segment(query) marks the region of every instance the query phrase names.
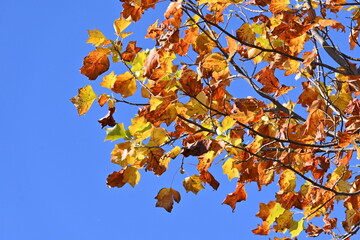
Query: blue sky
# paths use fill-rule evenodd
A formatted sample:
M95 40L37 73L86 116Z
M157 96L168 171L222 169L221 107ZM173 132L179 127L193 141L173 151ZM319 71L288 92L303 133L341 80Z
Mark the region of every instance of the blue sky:
M113 20L119 17L121 3L114 0L102 1L98 0L30 1L3 1L0 11L1 45L1 82L0 105L2 110L0 148L0 181L2 193L0 199L0 239L12 240L23 239L48 239L52 240L75 239L175 239L255 239L250 230L262 221L254 216L258 209L259 198L265 202L273 199L273 192L278 188L265 188L263 192L259 193L256 186L246 186L249 193L248 201L238 204L234 214L228 205L220 205L227 194L235 190L236 180L228 181L226 176L222 175L220 164L214 172L222 184L217 192L208 187L196 195L185 192L181 184L183 176L174 174L175 170L159 178L150 173L142 172L142 178L138 186L133 189L128 185L120 189L109 189L105 183L108 174L121 168L110 162L110 152L115 144L103 141L105 134L97 120L106 114L106 109L94 108L84 116L79 117L69 99L77 94L77 89L88 84L87 78L79 73L83 58L94 48L89 44L85 44L87 37L87 29L99 29L110 38L114 38L112 24ZM180 204L175 204L171 214L160 208L155 208L155 196L162 187L168 187L174 177L173 187L181 192L182 198ZM118 108L124 123L132 116L129 111ZM256 239L269 239L257 236ZM167 3L161 3L165 8Z

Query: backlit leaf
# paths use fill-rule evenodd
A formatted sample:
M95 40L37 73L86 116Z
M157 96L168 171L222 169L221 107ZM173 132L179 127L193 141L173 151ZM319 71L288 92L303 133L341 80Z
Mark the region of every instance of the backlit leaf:
M102 32L96 29L92 30L88 30L88 35L89 35L88 39L86 43L91 43L95 46L105 45L103 44L105 44L107 40L105 36L104 36Z
M85 87L78 89L78 95L70 99L70 101L74 104L78 111L78 114L81 115L85 114L90 108L94 101L98 96L95 93L90 85L85 86Z
M304 218L303 218L299 221L293 221L290 228L289 232L290 232L292 238L297 237L304 229Z
M110 55L110 51L108 49L99 47L97 49L91 52L90 52L88 56L84 58L83 65L83 66L80 70L82 74L86 75L89 79L90 80L94 80L100 75L105 72L109 69L110 63L108 57Z
M106 128L106 137L104 141L110 140L113 141L120 139L121 138L125 138L123 139L128 140L132 137L131 136L128 130L125 130L124 125L123 123L119 123L114 126L116 127L110 128Z
M255 40L256 36L252 29L251 25L249 23L245 23L236 31L236 35L238 39L242 42L250 43L252 44Z
M129 72L125 72L124 74L121 74L116 77L116 81L113 84L112 90L116 93L120 93L124 99L125 98L133 95L136 91L137 86L136 85L136 81L133 75Z
M239 202L243 201L247 199L247 194L245 190L244 186L242 183L238 182L236 188L236 190L232 193L228 194L226 198L222 203L222 204L226 204L230 206L232 209L232 211L234 211L236 207L236 203Z
M223 169L223 173L227 175L229 180L231 180L236 177L239 177L239 173L238 169L234 167L236 160L232 158L230 158L226 160L222 166Z
M125 18L121 16L120 18L115 20L113 26L114 24L114 28L117 35L119 35L131 24L131 20L125 19Z

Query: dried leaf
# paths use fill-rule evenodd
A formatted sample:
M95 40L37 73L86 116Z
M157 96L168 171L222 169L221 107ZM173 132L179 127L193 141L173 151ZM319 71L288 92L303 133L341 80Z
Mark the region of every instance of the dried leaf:
M162 188L158 193L155 199L157 199L156 207L161 207L165 209L166 211L171 212L172 210L174 201L176 201L178 203L179 203L181 199L180 194L179 192L171 188Z
M110 55L110 51L108 49L99 47L97 49L91 52L90 52L88 56L84 58L83 66L80 70L82 74L86 75L89 79L90 80L94 80L100 75L105 72L109 69L110 63L108 57Z
M226 204L230 206L230 208L231 206L233 213L236 207L236 203L239 202L243 201L247 199L247 194L245 190L244 185L238 181L236 189L233 193L228 194L226 198L222 203L222 204Z

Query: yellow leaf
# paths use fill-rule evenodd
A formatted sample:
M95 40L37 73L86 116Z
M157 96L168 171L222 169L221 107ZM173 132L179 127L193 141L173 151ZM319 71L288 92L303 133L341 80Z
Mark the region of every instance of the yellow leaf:
M115 30L116 34L120 36L121 33L130 25L132 21L130 20L128 20L121 16L120 18L115 20L113 25Z
M191 191L192 192L195 194L197 194L200 190L204 189L203 184L202 186L202 181L200 180L200 176L196 175L191 175L193 176L188 177L183 180L183 185L186 191L187 192Z
M159 96L151 96L149 103L150 105L150 111L153 111L157 109L164 101L163 102L163 97Z
M106 38L101 31L100 31L96 29L92 30L88 30L88 35L89 35L88 39L86 43L90 43L96 46L104 45L107 39Z
M266 220L269 224L269 225L273 224L278 217L283 214L286 209L282 207L280 203L275 203L275 204L271 209L270 207L269 214L269 215Z
M132 124L128 128L131 134L132 135L138 140L136 141L141 141L149 137L151 137L150 136L152 132L152 126L150 122L147 122L144 116L138 117L140 116L136 116L135 118L131 120Z
M171 159L175 159L180 153L181 152L181 148L178 146L176 146L176 147L172 149L172 150L168 152L162 157L161 157L160 161L160 165L165 166L167 168L168 168L168 164L169 164Z
M278 193L279 194L287 193L293 191L295 191L294 190L296 186L296 176L294 172L288 169L285 169L281 174L279 182L280 190Z
M343 112L352 99L352 97L351 93L341 92L341 93L337 95L333 95L329 96L329 98L335 106L341 110Z
M131 35L132 34L134 33L132 32L128 32L130 33L120 33L119 36L123 39Z
M116 80L117 75L114 74L114 71L111 72L111 73L103 77L103 81L100 84L100 86L110 89L112 89L113 86Z
M237 121L230 116L225 116L223 120L222 121L220 129L222 133L223 132L224 132L233 127L236 122Z
M129 165L133 165L135 162L137 157L138 157L135 152L134 143L130 142L126 142L122 143L116 144L114 149L112 150L111 155L111 160L112 162L121 166L124 168L128 166Z
M304 220L303 218L299 221L293 221L291 224L290 231L289 231L291 235L291 238L293 238L299 235L304 229Z
M140 178L140 174L138 170L135 167L131 166L127 166L124 171L123 182L128 183L133 187L139 182Z
M284 9L285 11L286 6L290 4L290 1L288 0L271 0L270 6L269 9L270 11L276 14L277 13L279 13L283 11Z
M249 23L245 23L236 31L236 35L238 39L242 42L250 43L250 44L254 43L254 42L256 38L255 34L252 29L251 25Z
M160 146L166 142L169 138L167 132L164 128L160 127L156 127L158 128L153 128L151 135L151 138L148 145L151 146Z
M226 174L227 174L229 180L231 180L236 177L239 177L239 173L238 169L234 167L234 164L236 160L232 158L228 158L224 163L222 167L223 169L223 173Z
M74 104L78 111L78 114L81 115L85 114L90 108L95 99L98 97L95 93L90 85L88 85L84 87L79 89L78 91L78 95L70 99L70 101Z

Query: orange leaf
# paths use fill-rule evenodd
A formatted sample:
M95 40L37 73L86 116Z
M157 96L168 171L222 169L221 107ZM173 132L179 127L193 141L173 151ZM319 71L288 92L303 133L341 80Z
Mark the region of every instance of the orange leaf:
M155 199L157 199L156 207L161 207L165 209L166 211L171 212L172 210L174 201L176 201L178 203L180 202L181 198L180 193L177 191L171 188L162 188L158 193Z
M304 90L301 94L298 99L298 103L302 105L304 107L309 106L317 99L319 94L318 93L314 88L310 86L310 82L304 82L303 81L302 86Z
M88 56L84 58L83 65L83 66L80 70L82 74L86 75L89 79L90 80L94 80L100 75L105 72L109 69L110 63L108 57L110 53L109 49L99 47L95 50L91 52L90 52Z
M112 90L116 93L120 93L124 99L125 98L131 96L136 92L136 81L132 74L129 72L124 72L126 73L117 76L112 88Z
M121 56L124 61L128 61L130 62L134 60L137 52L138 52L143 48L137 47L136 46L136 41L130 41L127 46L125 52L121 53Z
M338 30L342 30L342 32L345 32L345 27L339 22L335 20L329 19L325 19L318 17L317 17L315 21L318 22L321 27L325 27L329 26L334 29Z
M204 182L205 183L211 184L209 185L215 190L217 190L220 184L213 176L213 175L209 173L209 172L205 170L206 171L201 171L200 174L200 180Z
M203 87L201 82L199 78L197 73L190 69L187 69L183 71L179 80L183 89L183 91L187 94L191 96L197 96L200 91L201 91Z
M270 11L276 14L277 13L279 13L283 11L284 9L285 11L286 6L290 4L290 1L288 0L271 0L270 6L269 9Z
M247 194L242 183L238 182L237 185L236 190L232 193L228 194L226 198L222 203L222 204L226 204L230 206L230 208L231 206L233 213L236 207L236 203L247 199Z
M268 235L270 232L270 227L268 223L269 222L263 221L262 225L258 225L258 228L257 228L251 231L255 234L258 235Z
M254 78L264 86L261 90L268 93L274 93L280 88L280 84L278 79L276 78L274 73L274 69L270 68L270 66L266 66L266 67L258 72L254 77Z

